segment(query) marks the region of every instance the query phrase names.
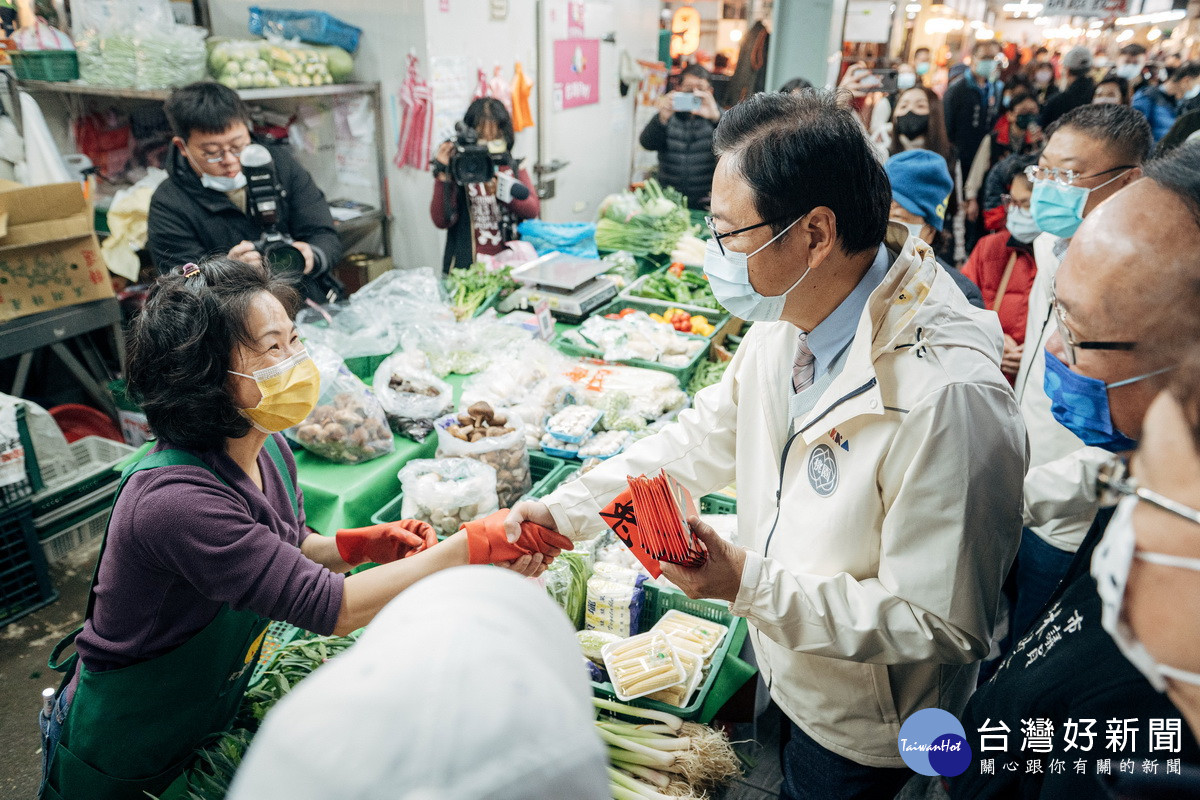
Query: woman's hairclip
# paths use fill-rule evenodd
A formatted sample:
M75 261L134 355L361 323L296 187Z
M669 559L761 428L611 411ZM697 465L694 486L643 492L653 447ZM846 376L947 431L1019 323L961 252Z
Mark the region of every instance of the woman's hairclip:
M200 269L197 264L190 262L181 267L181 271L184 278L189 278L199 273Z

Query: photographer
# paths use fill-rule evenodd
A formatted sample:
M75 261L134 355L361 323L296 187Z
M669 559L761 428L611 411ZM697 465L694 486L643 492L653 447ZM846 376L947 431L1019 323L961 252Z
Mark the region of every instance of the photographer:
M457 129L457 138L443 142L438 148L433 166L436 179L430 209L432 220L437 227L448 230L443 266L445 272L453 268L469 268L478 254L493 255L504 249L506 243L519 238L517 226L520 221L537 217L540 211L540 203L530 175L510 153L515 139L510 115L501 102L493 98L480 98L472 102Z
M302 166L297 163L287 146L267 145L274 177L263 190L275 201L275 225L266 225L253 204L248 204L247 177L240 159L244 150L257 140L250 133L248 110L234 91L214 82L198 82L174 91L164 107L175 136L166 160L167 179L156 190L149 209L148 247L159 274L165 274L187 262L199 262L208 255L221 255L253 265L262 263L262 247L273 237L295 258L297 270L302 256L303 277L298 287L305 297L324 304L339 293L340 286L328 273L343 251L325 197ZM277 250L271 260L279 270L285 254Z
M658 179L663 185L672 187L686 196L690 209L707 209L716 160L713 150L713 135L721 114L713 97L708 71L696 64L683 69L678 90L664 95L658 99L658 113L641 132L639 142L644 149L658 151L659 163Z

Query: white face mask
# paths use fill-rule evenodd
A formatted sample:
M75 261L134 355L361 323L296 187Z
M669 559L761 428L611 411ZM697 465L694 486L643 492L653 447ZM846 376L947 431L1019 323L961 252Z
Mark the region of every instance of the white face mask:
M236 175L232 177L220 176L212 175L203 171L201 174L201 182L204 187L224 193L235 191L244 188L248 182L244 172L240 172Z
M1184 99L1192 99L1200 95L1200 82L1190 88L1184 95Z
M1129 82L1141 76L1143 65L1139 63L1125 63L1117 66L1115 71L1118 76L1123 78Z
M897 74L897 88L902 91L912 88L916 85L916 73L903 72Z
M925 226L921 223L911 223L898 220L890 220L891 222L895 222L903 225L908 229L910 236L923 240L922 233Z
M1008 209L1006 224L1007 229L1016 240L1023 243L1030 243L1041 231L1034 220L1030 211L1019 207Z
M803 281L811 270L809 266L793 285L780 295L768 297L757 292L750 281L748 267L748 258L760 252L778 239L806 215L796 219L760 248L748 254L735 252L725 248L723 256L716 238L710 239L706 245L704 269L715 297L721 305L735 316L748 321L771 322L779 320L785 305L787 295Z
M1126 586L1134 557L1150 563L1200 572L1200 559L1183 557L1137 549L1131 514L1139 499L1135 496L1126 496L1120 502L1093 554L1091 568L1102 604L1101 626L1109 633L1122 653L1159 692L1166 691L1166 678L1200 686L1200 674L1161 664L1155 658L1137 638L1123 614Z

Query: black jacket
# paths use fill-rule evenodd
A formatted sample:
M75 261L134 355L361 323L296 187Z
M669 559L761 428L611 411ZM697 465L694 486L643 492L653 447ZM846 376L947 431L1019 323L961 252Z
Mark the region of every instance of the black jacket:
M225 254L241 241L258 242L263 229L238 208L224 193L204 187L194 169L176 147L170 147L166 167L169 177L156 189L150 204L148 223L148 244L151 256L160 275L189 262L199 262L204 256ZM307 172L294 158L288 146L266 144L273 157L280 190L278 230L312 246L315 261L312 273L304 277L301 287L303 294L319 302L327 301L318 281L341 257L342 248L325 197Z
M1095 83L1089 76L1084 76L1077 79L1063 91L1047 101L1039 116L1039 125L1044 129L1068 112L1078 107L1091 103L1095 90Z
M707 208L716 161L713 149L713 134L717 123L690 113L675 113L663 124L656 113L640 134L640 145L647 150L658 151L659 165L658 181L666 186L671 186L686 196L690 208Z
M991 131L1000 112L1001 89L999 83L991 83L986 102L983 94L974 82L973 74L967 72L953 82L946 91L943 102L947 134L955 149L956 157L961 163L962 177L964 181L970 171L972 163L982 141Z

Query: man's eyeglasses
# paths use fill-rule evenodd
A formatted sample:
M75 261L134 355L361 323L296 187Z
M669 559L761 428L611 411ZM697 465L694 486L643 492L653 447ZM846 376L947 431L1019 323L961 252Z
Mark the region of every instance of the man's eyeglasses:
M202 159L207 163L212 164L222 163L227 155L231 155L235 159L240 159L240 156L244 149L249 146L250 142L243 144L227 148L206 148L200 151Z
M1132 350L1137 346L1137 342L1127 341L1078 341L1065 322L1065 314L1057 298L1055 287L1051 288L1055 292L1052 303L1058 333L1062 341L1066 364L1073 367L1077 362L1077 350Z
M705 216L704 221L710 232L713 239L717 242L721 255L725 255L725 251L721 239L746 232L782 221L786 217L779 217L734 230L719 234L715 227L714 218L711 216Z
M1098 476L1100 486L1119 497L1134 496L1144 502L1194 523L1200 525L1200 510L1194 509L1165 496L1139 485L1135 478L1127 477L1123 467L1102 468Z
M1027 211L1031 209L1031 203L1029 198L1022 201L1018 201L1009 194L1003 194L1001 197L1002 205L1006 208L1017 207Z
M1050 181L1066 186L1075 185L1078 181L1092 179L1116 172L1131 169L1136 165L1123 165L1088 175L1083 175L1071 169L1061 169L1054 167L1045 167L1038 165L1031 165L1025 168L1024 174L1031 182L1038 181Z

